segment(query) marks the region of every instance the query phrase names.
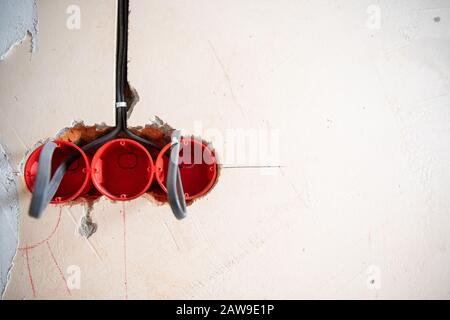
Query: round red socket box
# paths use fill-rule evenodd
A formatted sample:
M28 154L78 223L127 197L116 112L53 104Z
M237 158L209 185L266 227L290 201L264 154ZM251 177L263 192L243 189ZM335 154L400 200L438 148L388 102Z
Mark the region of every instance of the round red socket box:
M92 184L90 176L90 161L86 154L76 145L70 142L64 141L54 141L57 145L52 158L51 169L51 173L53 174L61 163L68 157L77 151L81 153L81 156L76 160L75 160L66 172L56 193L50 203L57 204L72 201L88 192L92 189ZM29 156L25 165L25 182L27 187L30 192L33 192L38 170L39 160L43 145L41 145Z
M203 196L212 188L216 180L217 174L217 162L213 153L210 148L200 141L195 139L186 137L181 139L179 168L186 200L193 200ZM171 144L167 144L160 152L156 161L156 179L163 190L167 192L166 182L169 159L168 153L170 152Z
M147 149L137 142L129 139L115 139L103 145L95 154L92 161L92 181L96 188L104 195L113 200L126 201L134 199L145 193L149 188L153 180L154 172L154 166L153 161Z

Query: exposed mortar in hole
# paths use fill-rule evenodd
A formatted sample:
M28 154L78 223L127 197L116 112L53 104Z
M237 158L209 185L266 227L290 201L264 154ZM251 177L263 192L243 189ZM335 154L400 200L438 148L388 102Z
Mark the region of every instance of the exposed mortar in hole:
M138 103L140 99L138 93L136 89L130 85L129 81L127 81L125 88L125 97L128 107L127 113L127 117L129 118L134 109L134 106Z
M86 238L88 238L97 231L97 224L92 221L91 213L93 209L93 205L92 202L88 202L85 206L85 215L81 217L80 225L78 229L79 234Z

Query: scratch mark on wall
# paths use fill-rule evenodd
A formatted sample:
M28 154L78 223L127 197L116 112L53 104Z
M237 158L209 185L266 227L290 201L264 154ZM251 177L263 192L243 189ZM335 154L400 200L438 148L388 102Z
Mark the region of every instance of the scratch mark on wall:
M20 1L14 0L2 0L0 3L0 60L4 60L12 48L24 41L27 35L31 35L31 52L35 51L37 41L38 25L37 7L36 0L24 0Z
M227 81L230 92L230 93L235 104L238 106L241 113L244 118L245 116L242 106L236 97L233 87L231 79L222 61L218 55L215 49L215 48L209 40L208 42L210 47L212 51L215 58L220 66Z
M356 273L348 280L342 285L338 288L336 292L339 292L343 290L357 278L363 274L363 272L368 268L364 266L362 269L361 269Z
M12 131L14 135L17 139L19 143L23 146L24 150L28 150L30 149L25 143L18 133L14 126L12 125L8 122L8 126L11 131Z
M269 169L273 168L274 169L285 168L285 166L281 165L240 165L236 166L230 165L222 165L221 169Z
M172 231L170 229L166 222L164 220L164 223L163 223L165 227L168 231L170 235L172 240L176 247L178 251L181 251L179 246L174 236Z
M99 254L97 250L91 242L88 237L82 237L85 239L86 243L90 249L94 254L99 261L102 261L102 259ZM69 208L67 206L66 209L73 223L74 223L75 227L79 229L80 227L77 222L73 214Z
M286 175L282 169L282 167L279 168L279 169L282 176L287 180L288 184L289 184L299 200L301 200L305 207L309 209L311 208L310 202L307 196L301 194L288 175Z
M55 257L48 241L46 241L47 246L50 253L52 259L63 281L68 294L71 295L70 289L68 287L67 282L60 266L57 261Z

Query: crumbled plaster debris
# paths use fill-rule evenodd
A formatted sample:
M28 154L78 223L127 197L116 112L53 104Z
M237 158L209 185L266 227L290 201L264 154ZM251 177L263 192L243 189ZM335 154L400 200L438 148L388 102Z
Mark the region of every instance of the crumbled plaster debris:
M81 236L88 238L94 234L96 232L97 228L97 224L95 223L93 223L92 218L88 215L84 216L83 216L81 220L79 229L78 230Z
M0 296L2 296L9 280L9 274L12 267L12 262L17 250L18 240L19 208L18 195L16 183L14 179L14 175L13 170L9 162L7 154L1 143L0 145Z
M127 84L125 96L128 107L127 116L129 119L134 109L135 105L139 102L140 98L138 93L136 89L129 84L129 81Z
M36 0L2 0L0 3L0 60L4 60L13 47L23 42L29 34L31 37L31 51L34 52L36 47L36 39L38 31L38 21Z

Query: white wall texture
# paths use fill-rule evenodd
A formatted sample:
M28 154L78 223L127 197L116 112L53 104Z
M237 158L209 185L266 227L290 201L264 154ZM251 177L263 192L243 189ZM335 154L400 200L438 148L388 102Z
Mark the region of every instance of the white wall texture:
M9 278L9 273L12 266L12 262L15 255L18 243L19 211L18 197L16 184L13 169L10 164L7 154L2 145L0 143L0 227L0 296L2 296Z
M450 298L450 169L450 98L449 94L450 48L450 8L447 1L403 0L392 1L204 0L189 1L131 0L129 64L129 80L141 96L130 119L131 125L142 125L156 114L173 126L192 132L199 123L215 146L232 141L228 134L240 130L279 130L280 140L275 167L269 171L255 168L265 163L225 162L218 185L207 197L190 206L188 220L175 221L168 206L156 206L144 198L120 205L103 199L94 205L92 217L99 230L89 239L82 238L77 231L85 207L50 207L41 221L31 220L26 214L30 197L21 180L18 185L20 205L20 241L5 299L172 298ZM115 3L111 1L77 1L81 16L80 28L68 28L73 1L38 1L39 21L39 50L31 56L28 45L16 47L0 65L1 140L7 145L11 163L16 166L37 141L48 138L77 118L88 123L113 123L115 34ZM221 159L227 159L227 150L218 148Z
M0 244L0 296L3 295L9 276L9 272L12 266L12 260L15 255L18 242L18 228L19 220L18 216L19 210L16 183L12 168L8 160L8 156L4 148L1 144L3 141L0 135ZM33 52L36 44L37 28L37 7L35 1L29 0L2 0L0 3L0 60L4 59L12 48L23 41L28 34L31 36L32 45L31 49Z
M38 30L37 7L35 0L2 0L0 3L0 60L5 58L11 48L24 40L27 35L30 35L32 39L32 51L34 51L36 44L36 38Z

